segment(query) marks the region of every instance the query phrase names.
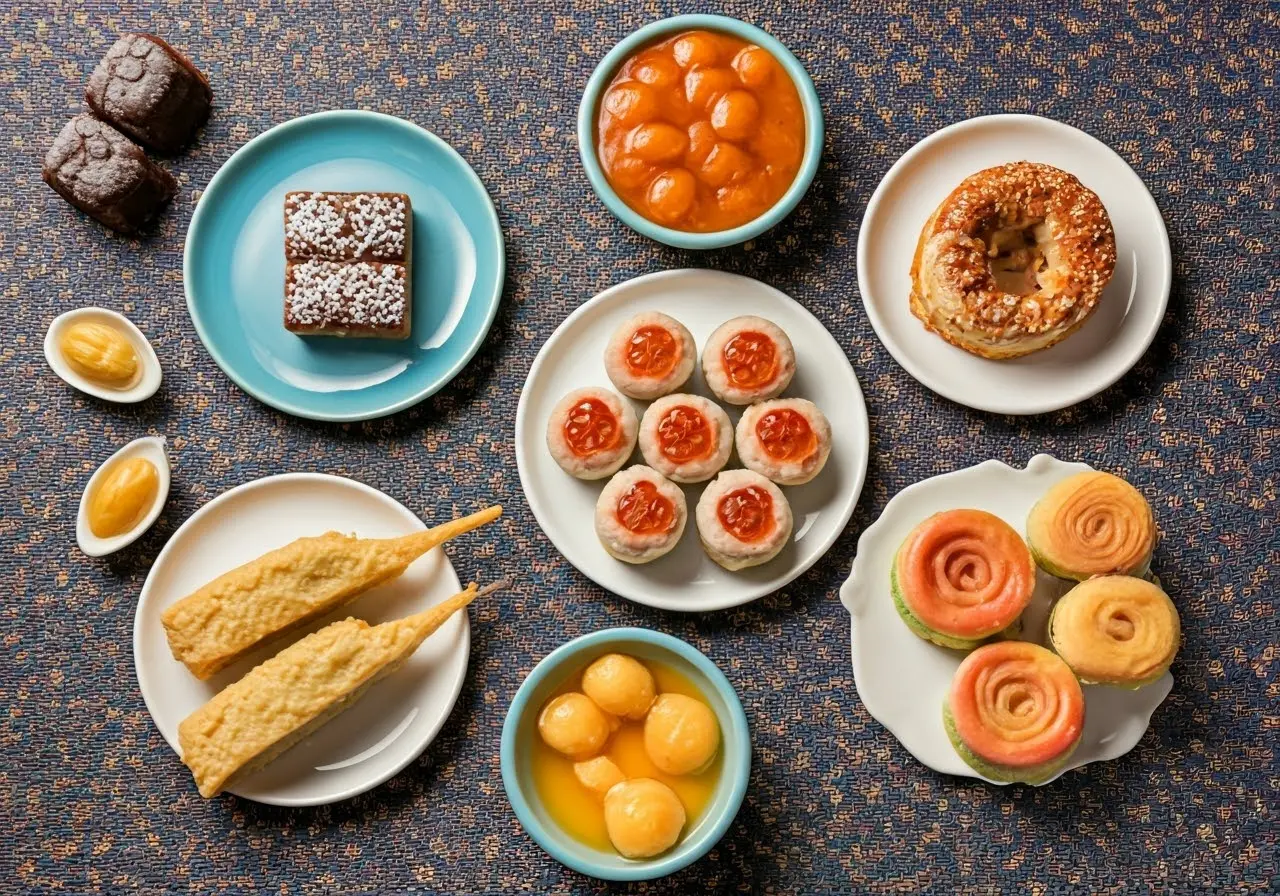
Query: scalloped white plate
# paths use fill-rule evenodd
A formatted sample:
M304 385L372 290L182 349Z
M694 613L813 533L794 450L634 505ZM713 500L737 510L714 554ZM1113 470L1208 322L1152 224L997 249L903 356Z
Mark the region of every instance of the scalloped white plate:
M896 612L889 591L890 568L895 551L916 524L935 512L957 508L977 508L998 515L1021 533L1032 505L1053 484L1090 466L1080 463L1067 463L1042 453L1033 457L1025 469L1017 469L995 460L914 483L892 498L878 519L861 535L851 575L840 590L841 601L851 614L853 669L858 694L873 717L888 729L918 761L940 773L990 780L976 773L956 753L943 728L941 705L964 653L934 646L911 633ZM1085 685L1086 715L1082 740L1063 772L1095 762L1119 758L1134 747L1148 728L1152 714L1169 693L1174 679L1167 673L1155 683L1137 691ZM1036 592L1024 618L1024 638L1042 643L1051 602L1066 591L1070 585L1038 571Z
M975 409L1002 414L1038 414L1071 406L1109 387L1134 366L1152 342L1166 311L1172 279L1171 248L1160 210L1138 174L1111 148L1082 130L1035 115L1003 114L979 117L952 124L921 140L893 165L870 199L860 230L858 250L859 287L865 310L878 336L893 357L916 380L946 398ZM965 352L925 329L909 310L910 270L921 227L948 193L967 176L988 167L1020 159L1046 163L1072 172L1101 198L1113 222L1118 252L1117 267L1098 310L1077 332L1056 346L1013 360L989 360Z

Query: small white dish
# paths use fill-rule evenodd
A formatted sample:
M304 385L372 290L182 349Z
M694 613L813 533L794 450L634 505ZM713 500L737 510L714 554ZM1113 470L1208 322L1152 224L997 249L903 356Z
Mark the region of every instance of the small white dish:
M1092 136L1066 124L1033 115L1004 114L974 118L946 127L920 141L892 166L870 199L860 230L857 261L860 293L873 329L895 360L916 380L946 398L977 410L1016 415L1044 413L1074 405L1108 388L1134 366L1150 345L1165 315L1172 279L1172 257L1167 233L1159 208L1138 175L1115 151ZM1119 260L1099 308L1077 332L1054 347L1013 360L991 360L972 355L926 330L909 310L910 270L921 229L942 200L968 175L998 164L1023 160L1052 164L1075 175L1101 198L1113 222Z
M137 403L153 396L162 382L162 370L155 351L141 331L122 314L99 307L87 307L66 312L53 320L44 340L44 354L49 365L62 380L80 391L104 400L119 403ZM60 347L61 338L66 329L76 323L102 322L122 332L130 341L138 358L139 372L132 382L124 388L115 388L93 382L75 371L63 356Z
M167 499L171 481L171 470L163 437L145 437L130 442L108 458L92 475L83 491L78 509L76 530L77 542L82 552L91 557L101 557L122 549L134 541L150 528L158 517ZM88 522L88 508L91 496L115 463L133 458L141 458L153 464L157 471L158 487L150 509L132 529L115 536L101 537L94 534Z
M928 479L907 487L890 500L881 515L861 536L851 574L840 590L841 601L852 616L852 648L855 685L868 712L890 731L919 762L941 773L987 780L961 760L944 731L941 706L964 654L925 642L909 631L894 607L889 588L890 570L896 549L917 524L934 513L955 508L976 508L996 514L1022 533L1030 509L1052 484L1091 467L1081 463L1067 463L1041 453L1032 458L1025 469L1016 469L996 460ZM1172 689L1172 676L1168 672L1156 682L1137 691L1101 686L1085 686L1085 726L1081 742L1060 774L1093 762L1115 759L1133 749L1148 728L1151 716ZM1023 618L1023 638L1043 644L1051 603L1071 586L1038 570L1036 592Z
M136 611L134 629L134 664L145 704L166 741L178 752L178 724L217 692L290 643L334 621L352 616L377 624L419 612L461 591L459 581L441 548L433 549L403 574L280 641L267 645L206 681L199 681L171 655L160 617L165 608L221 574L300 537L336 530L365 537L396 537L424 529L424 522L394 499L366 485L341 477L312 473L294 473L263 478L229 490L198 510L178 529L157 558L143 586ZM458 613L430 636L399 670L378 683L352 707L261 770L237 782L228 792L259 802L285 806L321 805L350 798L381 784L415 760L436 737L453 708L465 679L470 643L467 613ZM196 789L183 767L181 772L194 795Z
M665 610L712 611L746 603L781 588L806 571L827 552L848 523L864 483L869 443L868 418L857 378L841 346L812 314L789 296L757 280L718 271L686 269L652 273L613 286L577 308L556 330L536 356L520 397L516 421L516 460L523 490L539 525L567 560L602 587L632 601ZM789 334L797 356L797 374L784 395L810 398L826 415L831 423L833 448L825 469L807 485L783 489L794 514L794 536L778 557L766 564L737 572L726 571L705 555L691 519L679 544L668 555L645 565L630 565L614 559L601 547L593 528L595 505L605 481L583 482L564 473L548 453L545 430L552 407L569 390L584 386L610 387L602 358L613 329L635 314L648 310L663 312L682 322L693 334L699 353L715 327L739 315L757 315L771 320ZM703 380L700 363L686 391L714 399ZM705 484L684 487L689 510L695 507ZM722 404L735 425L743 409ZM638 417L648 404L634 401ZM741 465L731 458L729 469Z

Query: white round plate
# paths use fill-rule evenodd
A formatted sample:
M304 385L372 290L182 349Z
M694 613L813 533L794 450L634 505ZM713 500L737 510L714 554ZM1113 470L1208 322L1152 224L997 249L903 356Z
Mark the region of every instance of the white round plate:
M861 226L858 249L858 277L863 303L875 332L897 362L920 383L952 401L980 410L1004 414L1037 414L1072 406L1109 387L1135 365L1151 343L1166 311L1172 276L1171 252L1165 225L1155 201L1133 169L1108 146L1075 127L1037 116L1005 114L971 119L946 127L919 142L894 164L871 197ZM991 166L1022 160L1052 164L1075 175L1101 198L1112 220L1117 244L1118 264L1100 306L1079 331L1052 348L1011 360L987 360L957 348L925 329L909 310L910 270L921 229L939 204L965 177Z
M178 752L177 727L182 720L222 689L291 642L336 620L354 616L375 624L417 613L461 591L459 581L440 547L411 565L401 577L367 592L355 601L278 642L261 649L202 683L171 656L160 617L165 608L219 575L298 538L335 530L367 537L397 537L427 528L417 516L392 498L362 483L325 474L295 473L263 478L234 488L200 508L176 532L159 555L144 584L135 616L134 649L136 672L146 705L166 741ZM236 782L229 792L258 802L287 806L321 805L349 798L381 784L413 761L435 738L455 704L466 673L470 643L467 614L458 613L424 643L401 669L377 684L345 712L261 770Z
M864 483L870 430L860 387L846 354L822 324L793 298L757 280L718 271L688 269L652 273L613 286L576 309L549 338L534 361L520 398L516 423L516 457L523 490L540 526L567 560L602 587L635 602L670 611L712 611L746 603L777 590L803 573L827 552L847 524ZM561 471L546 447L546 424L554 404L571 389L586 386L612 387L604 369L603 352L614 329L634 314L649 310L665 312L683 323L694 336L699 351L716 326L738 315L756 315L772 320L790 336L797 356L797 373L785 395L810 399L828 416L832 429L833 452L821 474L804 486L783 488L795 516L793 539L776 559L760 566L730 573L709 559L701 547L692 512L704 486L684 486L691 518L681 541L670 554L646 565L630 565L606 554L594 533L594 508L606 480L583 482ZM714 399L702 379L700 364L688 389ZM742 409L722 404L736 425ZM639 417L648 403L633 402ZM643 462L638 449L628 465Z
M1024 470L994 460L915 483L897 494L860 538L852 573L841 589L841 600L852 616L852 646L854 677L860 698L870 714L886 727L918 761L940 773L984 779L959 757L944 731L941 706L964 653L935 646L911 633L896 612L889 591L890 568L896 549L918 523L934 513L955 508L977 508L998 515L1021 533L1033 504L1055 483L1090 466L1035 455ZM1085 685L1085 725L1082 741L1062 772L1094 762L1118 758L1133 748L1143 735L1155 710L1172 689L1172 676L1168 672L1155 683L1136 691ZM1036 592L1023 618L1023 638L1043 643L1049 608L1070 586L1037 570Z

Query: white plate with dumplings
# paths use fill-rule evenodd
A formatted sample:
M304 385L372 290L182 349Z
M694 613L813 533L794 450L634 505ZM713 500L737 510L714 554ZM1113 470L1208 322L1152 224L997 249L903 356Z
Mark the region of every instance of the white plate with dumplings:
M723 272L689 269L652 273L615 285L583 304L558 327L535 358L520 398L516 422L516 459L522 486L538 524L565 558L599 586L635 602L668 611L713 611L747 603L786 586L824 556L847 525L863 487L869 446L869 423L858 380L842 348L817 318L791 297L757 280ZM674 549L649 563L626 563L612 557L598 539L594 524L597 502L610 477L584 481L564 471L548 449L548 421L566 393L589 386L617 391L605 370L605 350L617 328L639 313L653 311L668 315L687 327L699 353L721 323L750 314L776 324L788 336L795 353L795 373L781 398L804 398L816 404L829 420L831 452L820 472L806 484L781 487L792 516L791 535L773 560L732 572L711 560L701 544L694 514L704 488L715 480L681 485L687 508L687 523ZM735 427L746 408L719 400L706 385L700 358L688 383L680 391L710 399L726 411ZM619 396L641 420L650 402ZM638 447L620 467L624 470L645 462ZM743 468L734 449L724 471Z

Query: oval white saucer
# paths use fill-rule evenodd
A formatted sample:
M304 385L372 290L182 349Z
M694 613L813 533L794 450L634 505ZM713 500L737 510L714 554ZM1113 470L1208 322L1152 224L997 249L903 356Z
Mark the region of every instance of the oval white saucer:
M1166 311L1172 278L1172 260L1167 231L1154 199L1133 169L1107 145L1075 127L1037 116L1007 114L974 118L948 126L920 141L892 166L870 199L859 233L858 276L863 303L875 332L896 361L916 380L946 398L975 409L1004 414L1037 414L1072 406L1109 387L1134 366L1152 342ZM1048 163L1073 173L1102 199L1112 220L1117 244L1117 267L1100 306L1080 330L1052 348L1013 360L988 360L965 352L925 329L909 310L910 270L921 229L936 207L965 177L987 167L1018 160Z
M178 752L178 723L220 690L291 642L335 620L354 616L376 624L419 612L462 590L446 555L437 547L411 566L401 577L367 592L351 604L258 651L202 683L170 654L160 615L165 608L221 574L297 538L335 530L367 537L395 537L427 528L418 517L394 499L366 485L342 477L311 473L294 473L263 478L231 489L199 509L177 530L156 559L141 592L134 622L134 662L144 700L163 737ZM286 806L320 805L350 798L383 783L417 758L434 739L455 705L466 673L470 644L467 614L458 613L421 645L400 670L373 686L359 702L261 770L238 781L228 792L260 802Z
M718 271L687 269L648 274L611 287L578 308L552 334L535 359L520 397L516 422L516 456L522 487L539 525L566 559L600 586L638 603L666 610L711 611L746 603L783 587L808 569L829 550L851 517L865 478L870 429L860 387L845 352L816 317L789 296L757 280ZM600 545L593 527L595 504L606 480L583 482L564 473L549 454L546 444L546 422L555 403L571 389L592 385L611 387L602 362L605 347L614 329L631 316L646 310L661 311L681 321L692 332L699 351L716 326L736 316L752 314L770 319L788 333L797 355L797 374L784 396L809 398L828 416L832 429L832 452L824 470L809 484L782 489L792 507L796 528L791 542L772 562L737 572L727 572L705 556L692 518L679 544L669 555L639 567L614 560ZM688 390L714 399L697 369ZM703 485L684 486L689 509L695 507ZM723 405L736 426L742 409ZM648 404L635 402L638 417Z
M941 705L964 653L931 645L910 632L895 610L888 587L892 559L899 545L920 521L941 510L973 507L994 513L1022 533L1030 508L1051 485L1090 466L1079 463L1067 463L1043 454L1034 456L1025 469L1017 469L995 460L918 482L899 492L860 538L851 574L841 589L841 600L852 616L852 644L854 679L860 698L870 714L886 727L918 761L940 773L984 779L959 757L943 729ZM1155 683L1136 691L1099 686L1085 686L1086 714L1082 740L1063 772L1094 762L1119 758L1134 747L1148 728L1151 715L1171 691L1173 678L1168 672ZM1070 586L1038 570L1035 596L1023 618L1025 639L1042 642L1051 602Z

